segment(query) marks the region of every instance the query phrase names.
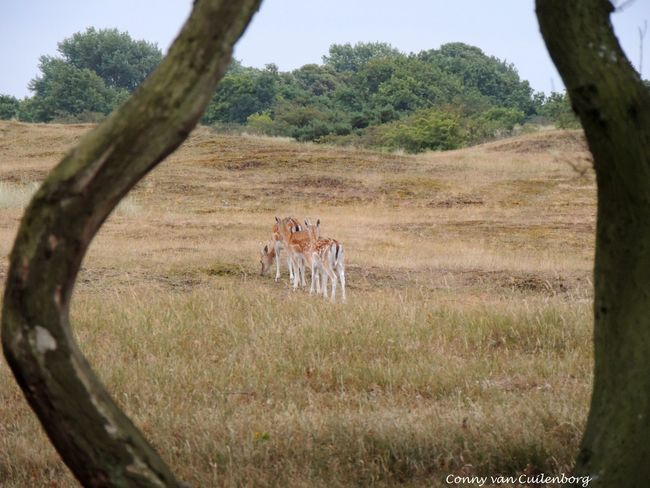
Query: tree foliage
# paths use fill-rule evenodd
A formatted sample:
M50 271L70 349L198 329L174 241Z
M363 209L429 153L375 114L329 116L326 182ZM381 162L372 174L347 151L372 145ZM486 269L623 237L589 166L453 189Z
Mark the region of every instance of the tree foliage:
M577 127L565 95L533 93L527 81L521 79L513 65L484 53L477 47L461 43L452 43L418 53L406 54L385 43L332 44L322 64L308 64L289 72L280 72L275 64L270 64L261 69L246 67L234 59L201 119L203 123L222 127L246 125L246 130L271 135L289 136L300 140L392 148L402 140L407 151L455 148L510 134L529 117L535 116L561 127ZM58 43L61 58L41 57L41 75L30 82L34 97L21 101L16 113L22 121L91 121L102 118L121 103L160 60L160 52L156 46L113 29L98 30L90 28ZM449 136L432 129L443 120L453 120L458 130Z
M139 85L161 60L161 52L155 45L142 41L135 41L126 33L122 33L115 29L98 30L91 28L82 33L77 33L59 43L58 48L61 57L41 56L39 65L40 75L30 81L29 89L34 93L33 97L23 100L18 110L19 119L27 121L44 122L63 119L82 120L92 120L103 117L119 105Z
M9 120L16 117L18 115L19 103L18 99L10 95L0 94L0 120Z
M511 64L493 57L486 56L479 48L461 43L444 44L439 50L426 51L419 54L420 58L438 66L446 72L458 76L462 81L463 87L474 88L494 105L522 110L527 114L532 114L534 110L532 95L532 90L526 80L520 80L516 68Z
M263 70L242 67L238 62L234 62L219 85L203 117L203 122L208 124L218 122L243 124L251 114L262 112L268 109L274 101L278 79L278 73L276 65L269 65Z
M358 43L353 46L348 43L341 45L334 44L329 49L329 56L323 56L324 64L331 67L338 72L358 72L366 66L371 60L395 58L401 55L399 51L386 43L375 42L373 43Z
M86 68L79 68L59 58L43 56L39 66L42 74L31 81L29 87L35 94L33 98L27 102L27 107L23 114L22 118L27 120L45 122L72 114L92 113L107 114L125 95L122 90L115 89L107 86L102 78L93 71Z
M97 30L91 26L83 33L79 32L59 43L58 50L67 63L80 69L87 69L96 73L110 87L132 91L146 78L162 59L162 53L156 45L145 41L132 39L128 33L119 31L115 29L103 29Z
M569 98L566 93L561 93L553 92L548 97L544 98L543 103L538 110L538 114L555 123L560 128L578 128L580 124L571 106Z
M287 73L243 67L238 63L234 64L217 91L203 119L208 124L247 123L249 129L267 134L289 136L301 140L322 141L393 148L401 145L408 151L455 148L511 132L516 125L541 108L545 98L532 92L528 82L521 80L513 65L486 55L479 48L460 43L447 44L438 49L407 55L384 43L357 43L331 46L322 64L309 64Z

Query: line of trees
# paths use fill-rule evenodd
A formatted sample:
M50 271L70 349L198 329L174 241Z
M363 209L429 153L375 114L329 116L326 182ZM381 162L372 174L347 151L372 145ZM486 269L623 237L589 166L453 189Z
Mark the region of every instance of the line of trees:
M453 149L508 134L527 121L554 123L561 127L578 126L565 94L534 93L527 81L521 79L513 65L483 53L479 48L461 43L446 44L437 49L406 54L384 42L332 45L321 64L308 64L290 72L282 72L272 63L261 69L246 67L234 59L201 119L204 124L242 128L256 133L291 137L298 140L373 147L402 148L410 152ZM130 36L115 29L88 29L58 43L58 57L41 56L39 68L41 73L28 84L34 96L19 100L9 95L0 95L0 118L36 122L90 122L100 120L122 103L162 59L161 53L155 44L133 40Z

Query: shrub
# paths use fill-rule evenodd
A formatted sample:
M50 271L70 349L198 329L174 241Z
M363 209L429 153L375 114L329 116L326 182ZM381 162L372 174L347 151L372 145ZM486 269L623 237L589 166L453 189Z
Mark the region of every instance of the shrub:
M482 142L497 137L502 137L511 135L515 125L520 124L524 122L525 116L523 112L514 108L494 107L470 118L465 121L467 142L472 143Z
M273 133L274 124L272 119L268 112L264 112L260 113L255 113L248 116L246 126L250 128L253 132L258 133L270 135Z
M435 150L446 150L459 148L464 144L459 116L454 113L433 109L421 110L401 121L385 124L380 131L382 141L384 146L393 149L401 148L411 153L420 152L428 149Z

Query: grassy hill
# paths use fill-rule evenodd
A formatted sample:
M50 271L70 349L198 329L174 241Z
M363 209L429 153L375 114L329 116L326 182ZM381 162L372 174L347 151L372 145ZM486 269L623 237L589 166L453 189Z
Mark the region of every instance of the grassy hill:
M444 486L447 474L505 475L540 471L549 474L568 470L576 451L587 410L591 377L591 273L595 216L595 183L586 146L579 132L547 131L457 151L406 156L298 143L283 139L220 135L199 127L185 144L137 187L103 227L84 262L72 308L72 322L80 344L114 396L182 478L197 486L324 486L373 485ZM290 291L284 262L281 283L259 273L259 250L269 238L274 215L321 218L323 234L339 239L346 247L349 303L333 305L301 291ZM37 183L91 126L0 122L0 250L8 255L22 210ZM0 376L0 486L74 486L2 362ZM0 276L5 277L7 260L0 264Z

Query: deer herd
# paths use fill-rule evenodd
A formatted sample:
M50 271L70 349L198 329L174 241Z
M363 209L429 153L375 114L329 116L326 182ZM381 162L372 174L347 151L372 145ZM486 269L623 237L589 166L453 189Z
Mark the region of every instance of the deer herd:
M344 251L343 246L334 239L320 237L320 219L314 224L310 224L308 220L304 219L304 226L292 217L277 218L272 230L272 240L271 245L266 244L261 252L261 275L266 274L275 260L276 266L275 282L280 279L280 251L286 251L289 278L295 290L300 286L306 286L305 273L305 268L309 267L311 274L311 281L310 294L321 292L326 299L328 295L327 288L328 280L331 280L331 300L335 302L337 284L340 280L342 300L346 301Z

